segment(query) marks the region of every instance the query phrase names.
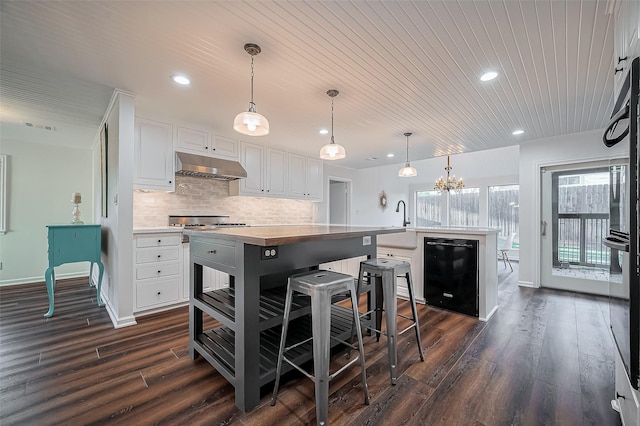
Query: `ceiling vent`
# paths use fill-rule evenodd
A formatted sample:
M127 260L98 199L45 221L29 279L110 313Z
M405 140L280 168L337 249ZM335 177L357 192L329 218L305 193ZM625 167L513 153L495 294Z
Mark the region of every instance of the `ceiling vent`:
M37 123L29 122L24 121L26 122L23 122L24 126L32 128L36 128L49 131L55 131L57 130L55 126Z

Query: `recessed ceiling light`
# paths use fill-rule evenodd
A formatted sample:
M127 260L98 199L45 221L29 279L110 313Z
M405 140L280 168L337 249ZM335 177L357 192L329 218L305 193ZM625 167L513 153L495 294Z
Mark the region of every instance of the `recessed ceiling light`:
M514 131L511 133L514 135L520 135L524 133L524 130L520 129L518 129Z
M481 82L482 81L489 81L495 79L498 75L498 73L494 71L489 71L485 73L480 77Z
M386 157L391 158L395 156L393 153L390 153L386 155L388 156Z
M182 74L173 74L172 76L171 74L171 79L176 83L182 85L189 85L190 83L190 79L186 76Z
M324 129L320 129L319 133L323 135L329 134L328 133L328 129L326 129L322 128Z

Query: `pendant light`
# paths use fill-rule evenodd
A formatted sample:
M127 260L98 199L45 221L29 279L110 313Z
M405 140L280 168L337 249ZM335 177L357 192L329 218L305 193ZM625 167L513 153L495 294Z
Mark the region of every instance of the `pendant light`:
M412 134L411 132L407 132L403 134L405 135L407 139L406 144L407 156L406 163L404 167L400 169L398 175L401 177L413 177L417 176L417 170L409 164L409 138Z
M262 49L256 44L248 43L244 45L244 49L251 57L251 82L250 99L248 111L239 113L235 118L233 127L236 132L251 136L261 136L269 134L269 124L267 119L262 115L257 113L253 99L254 58L254 56L260 53Z
M323 146L320 151L320 158L326 160L335 160L342 159L346 157L346 152L343 146L335 143L333 132L334 124L334 98L339 94L339 90L331 89L326 92L331 98L331 139L330 143Z

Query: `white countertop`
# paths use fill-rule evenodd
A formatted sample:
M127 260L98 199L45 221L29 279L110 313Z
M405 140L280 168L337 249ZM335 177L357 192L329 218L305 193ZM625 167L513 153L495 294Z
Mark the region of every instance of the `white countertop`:
M433 226L429 227L407 228L407 230L413 230L419 233L435 233L458 234L485 235L492 234L497 234L500 230L499 228L479 227L450 226L449 226Z
M182 233L182 227L170 226L165 227L146 227L134 228L133 231L134 234L138 234L161 233Z

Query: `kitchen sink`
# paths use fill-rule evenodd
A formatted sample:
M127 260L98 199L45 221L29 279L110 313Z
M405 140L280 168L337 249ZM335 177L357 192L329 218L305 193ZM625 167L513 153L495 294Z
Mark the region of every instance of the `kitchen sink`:
M417 246L417 235L415 229L407 229L406 232L395 233L389 234L381 234L377 236L377 245L379 246L396 248L409 249L415 249Z

